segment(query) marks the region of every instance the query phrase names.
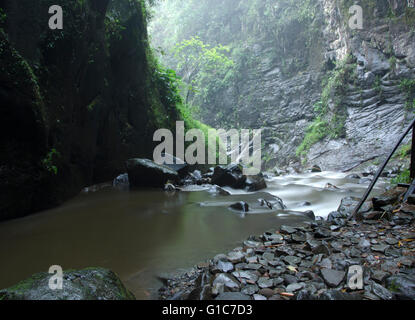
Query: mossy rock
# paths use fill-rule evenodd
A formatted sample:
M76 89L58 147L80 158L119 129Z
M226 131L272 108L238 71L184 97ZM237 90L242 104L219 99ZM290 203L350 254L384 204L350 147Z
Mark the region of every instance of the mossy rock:
M115 273L107 269L101 268L89 268L81 270L72 270L64 271L63 276L63 290L51 290L49 287L49 280L53 275L45 272L36 274L7 289L0 290L0 300L135 300L135 296L125 288L121 281Z

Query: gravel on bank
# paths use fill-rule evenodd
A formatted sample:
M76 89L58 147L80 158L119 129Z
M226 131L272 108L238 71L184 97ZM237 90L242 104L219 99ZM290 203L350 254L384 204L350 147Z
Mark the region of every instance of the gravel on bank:
M268 231L259 236L251 236L239 247L226 254L219 254L212 259L193 268L189 271L166 281L165 285L159 291L160 299L187 300L316 300L374 300L415 299L415 199L412 195L406 204L401 202L402 196L406 190L401 188L395 188L382 195L367 201L360 212L364 220L356 221L347 219L358 202L357 198L344 198L336 212L331 213L326 220L309 221L300 226L282 226L277 230ZM360 270L362 271L360 287Z

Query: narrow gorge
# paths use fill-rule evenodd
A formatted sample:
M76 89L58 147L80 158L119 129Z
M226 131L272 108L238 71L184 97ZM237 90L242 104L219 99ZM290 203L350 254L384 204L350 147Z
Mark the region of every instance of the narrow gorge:
M410 0L79 0L62 1L0 0L0 304L5 300L166 300L415 300L415 237L414 154L410 133L397 145L401 136L415 119L415 4ZM231 137L209 136L211 132L233 133ZM377 171L396 146L383 171ZM259 154L259 169L252 160ZM360 277L357 284L350 281L353 276ZM374 189L363 199L369 186ZM54 29L51 25L62 19Z

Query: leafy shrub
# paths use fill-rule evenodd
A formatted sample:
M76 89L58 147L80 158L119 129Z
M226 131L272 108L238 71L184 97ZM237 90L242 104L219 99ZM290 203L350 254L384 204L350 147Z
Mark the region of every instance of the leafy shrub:
M42 164L45 169L51 173L52 173L55 175L59 174L58 173L58 168L56 164L57 159L60 158L60 153L55 149L53 147L50 151L42 161Z
M304 139L300 146L298 148L296 152L297 156L305 156L312 145L323 139L328 135L329 131L329 125L326 121L322 120L318 117L308 128Z
M407 169L403 171L395 178L391 179L390 183L393 185L398 185L396 184L403 183L407 184L411 183L410 172L410 171L411 170Z

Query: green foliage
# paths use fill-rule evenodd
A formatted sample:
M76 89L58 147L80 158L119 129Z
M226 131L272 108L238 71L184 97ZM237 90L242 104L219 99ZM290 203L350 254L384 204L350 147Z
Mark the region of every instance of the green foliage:
M307 130L303 141L297 149L296 156L305 157L311 146L327 137L334 139L344 137L345 135L345 121L347 117L346 112L342 107L342 99L346 92L346 83L355 81L355 73L356 65L353 61L352 57L348 55L341 61L336 64L336 68L330 72L327 78L323 82L323 88L321 98L314 106L314 110L317 116ZM334 103L333 110L329 110L329 104L331 100Z
M402 79L400 83L400 89L405 93L406 99L405 107L407 111L415 110L415 79Z
M378 76L377 75L375 81L374 86L379 96L382 96L383 92L383 90L381 84L382 84L381 80L382 79Z
M107 15L104 22L105 24L106 35L108 42L112 39L122 40L122 32L127 28L122 25L120 20L118 17L114 17L110 16Z
M400 86L401 90L405 92L406 93L407 97L413 97L411 96L415 95L415 79L403 79L402 81L401 79Z
M157 62L155 57L153 61L154 65L153 80L155 83L162 100L163 105L167 106L169 113L178 113L178 118L184 121L186 130L194 129L198 129L202 130L207 138L207 134L210 127L194 119L192 107L184 103L180 93L180 87L184 86L181 79L174 70L166 68ZM156 118L160 117L165 119L166 115L158 114L157 110L152 110Z
M60 153L55 149L53 147L42 161L42 164L45 169L51 173L55 175L59 174L58 173L58 168L56 164L57 160L61 157Z
M413 28L414 28L415 24L415 8L413 8L407 7L404 14L404 20L407 25Z
M393 185L398 185L396 184L403 183L407 184L411 183L410 172L410 170L409 169L405 169L405 170L401 172L398 176L392 179L391 179L390 183Z
M211 94L220 88L223 83L228 81L234 64L233 60L228 57L230 47L219 45L212 47L204 43L199 37L193 37L188 40L184 40L176 45L173 49L177 69L182 76L183 80L186 85L184 89L185 102L190 103L189 98L193 93L195 102L207 103Z
M222 98L229 91L235 92L240 100L246 100L246 95L238 91L248 77L257 76L256 72L262 68L264 63L280 64L283 75L287 77L300 71L310 64L308 59L313 59L314 65L318 65L319 54L310 54L312 49L316 52L322 51L318 48L322 22L317 17L320 9L317 0L298 1L294 0L225 0L170 0L161 2L153 9L156 13L150 24L150 32L153 45L157 50L163 63L173 69L183 78L182 94L184 101L194 109L200 109L199 117L221 126L217 121L218 115L222 112L221 122L226 121L227 125L238 126L240 119L236 108L229 107ZM262 47L260 57L256 48L258 43ZM259 101L252 101L253 105L257 105ZM271 49L264 53L265 47Z
M155 79L159 92L165 101L165 105L174 105L181 104L182 100L179 91L180 79L177 75L175 70L169 69L159 65L155 72Z
M396 154L395 153L394 158L400 158L402 160L410 155L411 151L412 145L411 143L404 145L400 147Z
M5 13L3 8L0 8L0 28L3 28L6 22L7 18L7 14Z
M329 126L328 122L318 117L314 121L308 128L304 139L300 146L298 147L296 152L297 156L301 156L302 157L306 155L311 146L325 138L328 135L330 126Z

